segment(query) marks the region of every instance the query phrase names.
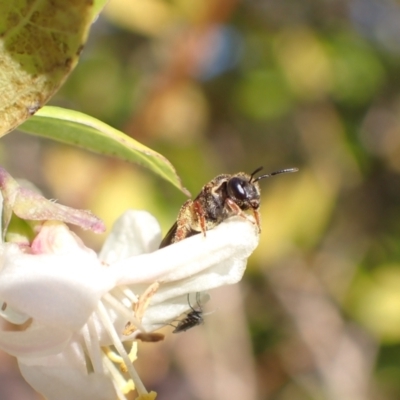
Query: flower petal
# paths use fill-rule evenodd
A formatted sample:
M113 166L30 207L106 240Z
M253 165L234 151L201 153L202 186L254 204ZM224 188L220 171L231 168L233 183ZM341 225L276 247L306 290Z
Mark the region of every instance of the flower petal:
M0 316L10 323L18 325L24 324L26 322L30 319L30 316L13 309L13 308L9 306L6 302L1 299L0 298L0 303L1 307L0 312Z
M64 223L56 221L46 221L41 227L40 231L31 244L31 252L34 254L56 254L60 255L65 254L71 255L76 254L78 257L82 252L86 252L92 254L92 257L96 257L94 251L86 247L80 238L71 231Z
M207 233L206 237L200 234L164 248L152 254L135 257L135 266L128 264L133 264L133 260L129 259L115 264L112 267L119 276L119 283L133 284L136 294L142 294L149 285L144 281L153 279L159 281L160 287L151 299L151 303L144 314L142 325L147 331L151 331L176 318L184 312L190 309L187 297L187 293L203 292L223 285L236 283L241 279L245 270L248 258L258 243L258 232L252 223L241 218L232 218Z
M17 357L21 356L30 357L44 356L62 351L72 334L71 332L61 328L44 326L32 321L31 325L23 331L0 331L0 348L8 353Z
M66 366L55 367L29 366L19 361L19 366L21 373L27 382L36 390L45 396L47 400L87 400L91 399L102 400L111 400L117 397L114 387L110 378L103 374L95 373L85 374L77 369Z
M69 338L68 346L64 346L62 351L45 354L23 354L18 357L20 362L28 366L57 367L69 367L77 369L84 373L88 372L87 371L85 354L81 342L82 339L76 334Z
M94 253L83 251L77 254L45 254L39 255L21 254L18 247L10 244L4 246L2 258L3 264L0 271L0 298L6 302L12 308L28 315L45 325L75 330L81 327L92 313L102 295L111 289L115 284L106 267L100 263Z
M99 256L100 259L110 264L117 261L141 254L153 252L158 248L161 241L161 230L157 221L152 215L145 211L128 210L115 222L111 232L107 238Z
M229 283L237 282L242 276L246 265L239 260L246 260L258 244L258 234L254 225L250 222L238 217L234 217L207 232L206 238L201 233L152 253L130 258L112 264L113 273L118 284L130 284L145 283L155 281L166 282L175 281L190 277L211 267L216 267L222 263L227 262L223 269L230 273Z
M10 222L13 211L19 217L26 220L37 220L41 221L54 220L66 222L79 226L84 229L89 229L97 233L104 232L105 228L104 223L97 217L89 211L85 210L78 210L50 201L31 189L25 188L19 185L4 169L0 167L0 190L4 199L3 212L3 237Z

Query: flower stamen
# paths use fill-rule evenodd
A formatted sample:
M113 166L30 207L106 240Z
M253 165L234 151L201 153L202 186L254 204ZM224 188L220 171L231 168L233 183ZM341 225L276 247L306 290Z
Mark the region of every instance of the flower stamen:
M136 296L132 290L127 286L123 285L120 285L118 288L122 291L125 296L132 302L130 303L137 303L138 301L138 296Z
M142 320L145 310L147 309L152 298L158 289L160 285L158 282L155 282L150 285L147 288L139 298L139 300L135 305L134 309L136 318L140 321Z
M113 294L108 293L104 294L102 299L106 301L112 307L116 310L116 312L120 315L125 319L131 321L139 328L144 330L140 323L132 314L132 309L130 305L126 307L123 305L121 300L119 301L115 297L115 290L113 290Z
M134 384L139 395L148 393L140 378L129 357L129 356L124 347L105 308L102 302L100 301L97 308L98 314L102 321L103 325L110 337L114 346L119 354L122 358L127 368L127 371L131 378Z
M104 374L104 371L101 352L99 351L100 345L98 340L98 336L94 324L93 319L89 317L87 324L83 327L82 332L87 351L94 371L98 373Z
M108 357L104 357L103 361L105 366L109 372L112 377L112 380L118 396L118 400L127 400L124 394L126 394L135 389L132 379L126 380Z

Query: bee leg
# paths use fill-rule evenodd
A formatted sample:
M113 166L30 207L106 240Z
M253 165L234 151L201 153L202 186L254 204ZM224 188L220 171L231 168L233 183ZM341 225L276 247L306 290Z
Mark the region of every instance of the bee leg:
M202 233L203 233L204 237L206 236L206 222L204 210L200 202L196 200L194 200L192 205L194 214L195 214L197 220Z
M248 219L248 217L233 200L232 200L228 198L225 201L225 202L228 207L232 212L232 213L245 219Z
M173 242L178 242L188 237L191 231L192 212L193 202L192 200L187 200L182 206L179 213L177 220L177 226Z
M258 210L254 209L253 208L253 213L256 223L256 224L258 228L258 233L261 233L260 218L260 212Z
M261 232L260 223L260 213L256 210L253 209L253 212L255 221L251 220L247 214L243 212L237 204L232 200L228 198L225 201L227 205L234 214L251 222L257 226L259 233Z

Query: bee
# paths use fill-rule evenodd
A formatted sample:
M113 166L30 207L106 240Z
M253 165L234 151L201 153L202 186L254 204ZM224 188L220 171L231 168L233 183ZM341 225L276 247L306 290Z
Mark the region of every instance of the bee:
M173 331L173 333L178 333L186 331L196 326L200 325L204 323L203 316L203 311L199 300L200 294L198 291L196 294L196 300L198 308L199 309L195 309L190 303L189 293L188 296L188 302L189 306L192 311L189 312L184 319L180 321Z
M272 176L285 173L298 172L297 168L284 169L256 177L254 176L264 168L259 166L253 173L249 174L241 172L233 175L227 174L222 174L217 176L204 186L198 196L193 200L187 200L182 206L180 210L176 221L162 241L159 248L162 248L197 234L202 233L206 237L206 231L214 228L229 217L236 215L249 220L249 216L244 212L249 210L253 213L255 222L260 233L260 216L259 212L260 202L260 192L259 181ZM194 313L192 318L197 318Z

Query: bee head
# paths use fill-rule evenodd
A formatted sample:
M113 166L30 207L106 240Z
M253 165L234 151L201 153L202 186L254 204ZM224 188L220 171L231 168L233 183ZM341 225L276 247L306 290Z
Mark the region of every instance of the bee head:
M258 182L259 180L283 173L298 172L297 168L284 169L260 176L255 179L255 175L264 168L259 166L251 175L240 173L229 179L227 183L227 192L229 197L243 210L251 209L258 210L260 203L260 190Z

